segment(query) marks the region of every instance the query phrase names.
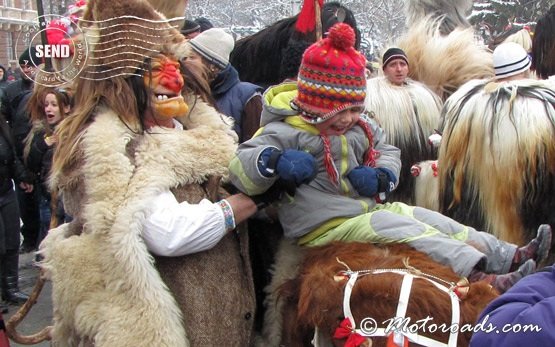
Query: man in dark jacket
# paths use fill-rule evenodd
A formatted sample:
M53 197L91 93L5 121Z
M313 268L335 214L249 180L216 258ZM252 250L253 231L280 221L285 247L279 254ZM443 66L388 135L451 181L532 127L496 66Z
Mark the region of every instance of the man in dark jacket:
M259 127L260 116L262 109L262 88L251 83L240 81L237 70L229 62L229 56L234 46L234 40L232 36L219 28L210 28L189 41L192 48L190 59L200 59L208 70L208 77L212 94L218 110L226 115L234 118L235 122L234 129L239 137L239 142L243 142L251 138Z
M29 297L20 291L18 285L19 250L20 238L20 218L17 199L14 190L13 180L21 191L28 193L33 193L33 188L34 176L25 168L21 161L15 154L14 145L12 140L12 136L4 117L0 115L0 224L0 272L2 291L2 298L7 302L17 304L24 303ZM0 305L0 310L3 314L7 311L7 307Z
M23 52L19 57L19 61L22 78L12 83L6 87L0 101L0 113L4 116L10 127L14 143L15 152L18 159L22 161L23 155L24 141L31 128L27 106L27 102L32 92L34 84L34 78L36 67L41 63L39 58L36 57L36 49L32 47ZM21 231L24 238L22 246L22 251L27 252L35 250L40 224L39 219L38 200L35 191L31 192L26 192L16 185L16 191L23 225Z

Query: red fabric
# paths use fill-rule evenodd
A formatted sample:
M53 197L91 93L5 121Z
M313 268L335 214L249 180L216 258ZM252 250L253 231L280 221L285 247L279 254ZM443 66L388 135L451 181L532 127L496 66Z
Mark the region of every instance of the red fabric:
M8 337L6 333L6 330L3 318L1 314L0 315L0 347L10 347L10 345Z
M366 341L366 338L360 335L354 331L348 318L345 318L336 329L333 336L336 339L347 339L343 347L357 347Z
M48 43L52 45L56 45L61 44L67 34L67 27L62 21L58 20L54 20L49 23L46 29L46 34Z
M323 0L304 0L303 3L302 8L299 14L298 18L296 22L296 28L299 32L306 33L315 29L316 21L315 1L318 1L318 5L321 10L323 4Z

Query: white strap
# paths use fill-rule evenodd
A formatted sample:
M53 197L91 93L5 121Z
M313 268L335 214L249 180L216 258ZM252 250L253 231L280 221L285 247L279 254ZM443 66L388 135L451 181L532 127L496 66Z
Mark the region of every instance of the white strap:
M426 277L411 274L407 272L391 269L393 270L378 270L373 274L392 273L403 275L403 279L396 314L396 318L403 319L405 318L411 291L413 281L415 277L424 279L430 282L436 287L449 295L451 300L452 316L452 327L456 325L459 329L460 313L459 299L453 291L441 284ZM402 335L410 341L424 346L433 347L457 347L458 328L457 331L451 331L447 344L407 331L394 331L394 337L397 343ZM356 328L355 322L350 307L350 298L355 284L359 274L358 272L349 272L349 279L346 284L344 294L343 306L344 316L349 319L353 328ZM379 327L374 333L370 334L359 329L355 329L355 332L362 336L371 337L373 336L386 337L385 329Z
M350 277L347 283L346 283L344 295L343 306L344 316L350 320L351 326L353 329L356 328L355 322L350 307L350 299L353 287L358 277L358 273L354 271L354 273L349 274Z

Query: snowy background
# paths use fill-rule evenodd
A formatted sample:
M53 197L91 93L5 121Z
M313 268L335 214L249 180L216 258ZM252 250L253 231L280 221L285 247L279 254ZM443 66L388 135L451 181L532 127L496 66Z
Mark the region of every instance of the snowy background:
M215 26L224 28L233 34L237 38L251 34L283 18L298 14L303 0L190 0L184 16L190 19L204 17L210 20ZM338 2L352 10L355 15L363 40L361 49L369 58L383 47L394 41L406 30L404 9L406 3L410 0L339 0ZM476 30L477 37L487 41L512 26L520 28L526 25L533 29L537 19L555 4L555 0L476 0L468 14L468 18ZM76 0L42 0L45 13L63 14L67 7Z

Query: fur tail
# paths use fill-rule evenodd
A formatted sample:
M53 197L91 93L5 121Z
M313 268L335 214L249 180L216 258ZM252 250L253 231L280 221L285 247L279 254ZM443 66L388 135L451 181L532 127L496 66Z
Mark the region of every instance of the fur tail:
M462 85L468 81L474 79L490 78L494 76L493 68L492 55L487 47L478 45L475 40L472 28L457 28L444 37L441 32L441 20L430 16L414 24L411 28L398 42L398 46L406 52L410 62L410 77L425 84L433 90L444 100Z
M465 28L470 27L470 23L466 20L466 15L472 7L473 0L408 0L405 9L407 27L412 29L413 25L417 24L423 18L429 16L440 21L439 31L445 36L457 28Z

